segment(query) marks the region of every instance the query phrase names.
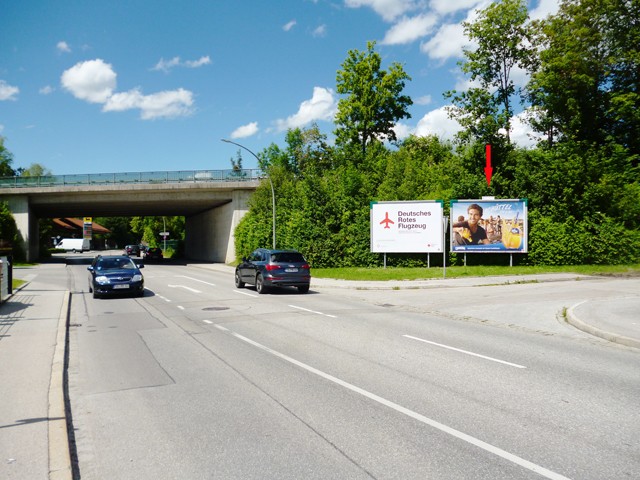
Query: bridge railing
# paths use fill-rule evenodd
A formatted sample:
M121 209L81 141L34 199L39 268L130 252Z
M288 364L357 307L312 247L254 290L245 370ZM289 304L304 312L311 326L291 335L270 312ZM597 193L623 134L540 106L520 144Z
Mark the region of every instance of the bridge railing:
M162 183L189 183L212 182L247 181L265 178L266 174L261 169L245 169L237 170L229 169L227 170L194 170L172 171L144 172L81 174L34 176L24 176L0 177L0 188L50 187L72 185L92 185Z

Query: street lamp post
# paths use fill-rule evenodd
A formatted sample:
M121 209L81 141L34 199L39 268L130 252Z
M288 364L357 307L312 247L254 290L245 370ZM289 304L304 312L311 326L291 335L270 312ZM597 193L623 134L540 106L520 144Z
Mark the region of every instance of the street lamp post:
M272 203L272 237L273 249L276 249L276 210L275 195L273 183L269 174L267 172L267 177L269 181L271 189ZM252 151L248 148L242 145L227 139L221 139L221 141L235 145L247 151L256 158L259 163L260 161L259 157Z

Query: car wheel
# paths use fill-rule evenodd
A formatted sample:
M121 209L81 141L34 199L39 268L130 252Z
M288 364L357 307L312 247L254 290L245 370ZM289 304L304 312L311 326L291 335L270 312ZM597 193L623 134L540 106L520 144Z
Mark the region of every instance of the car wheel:
M263 276L259 274L256 278L256 284L255 284L257 292L260 294L265 294L268 290L268 288L264 285Z
M242 281L240 277L240 274L238 270L236 270L235 275L235 286L238 288L244 288L245 284L246 283Z
M299 293L303 294L308 292L310 287L307 285L305 286L298 286L297 288Z
M98 299L99 297L98 293L94 290L93 291L93 297L94 299Z

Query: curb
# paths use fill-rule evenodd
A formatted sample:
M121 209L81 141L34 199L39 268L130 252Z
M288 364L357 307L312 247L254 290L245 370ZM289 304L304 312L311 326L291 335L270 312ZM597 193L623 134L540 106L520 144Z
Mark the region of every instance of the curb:
M66 351L67 330L70 302L70 292L66 291L59 317L56 344L53 358L49 391L48 423L49 463L49 480L72 480L72 474L64 394L64 375Z
M590 334L604 339L608 341L626 346L640 349L640 341L633 338L608 332L588 324L579 319L574 312L575 309L589 300L585 300L578 303L566 310L566 321L576 328Z

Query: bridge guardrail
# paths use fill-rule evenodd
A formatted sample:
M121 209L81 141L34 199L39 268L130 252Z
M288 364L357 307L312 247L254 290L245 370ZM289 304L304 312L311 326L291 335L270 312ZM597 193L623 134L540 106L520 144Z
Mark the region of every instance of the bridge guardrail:
M27 177L20 176L6 177L0 177L0 188L54 187L59 186L82 185L136 184L153 183L187 183L210 182L245 181L258 180L267 176L261 169L247 169L237 170L229 169L227 170L194 170L172 171L83 174L55 175Z

